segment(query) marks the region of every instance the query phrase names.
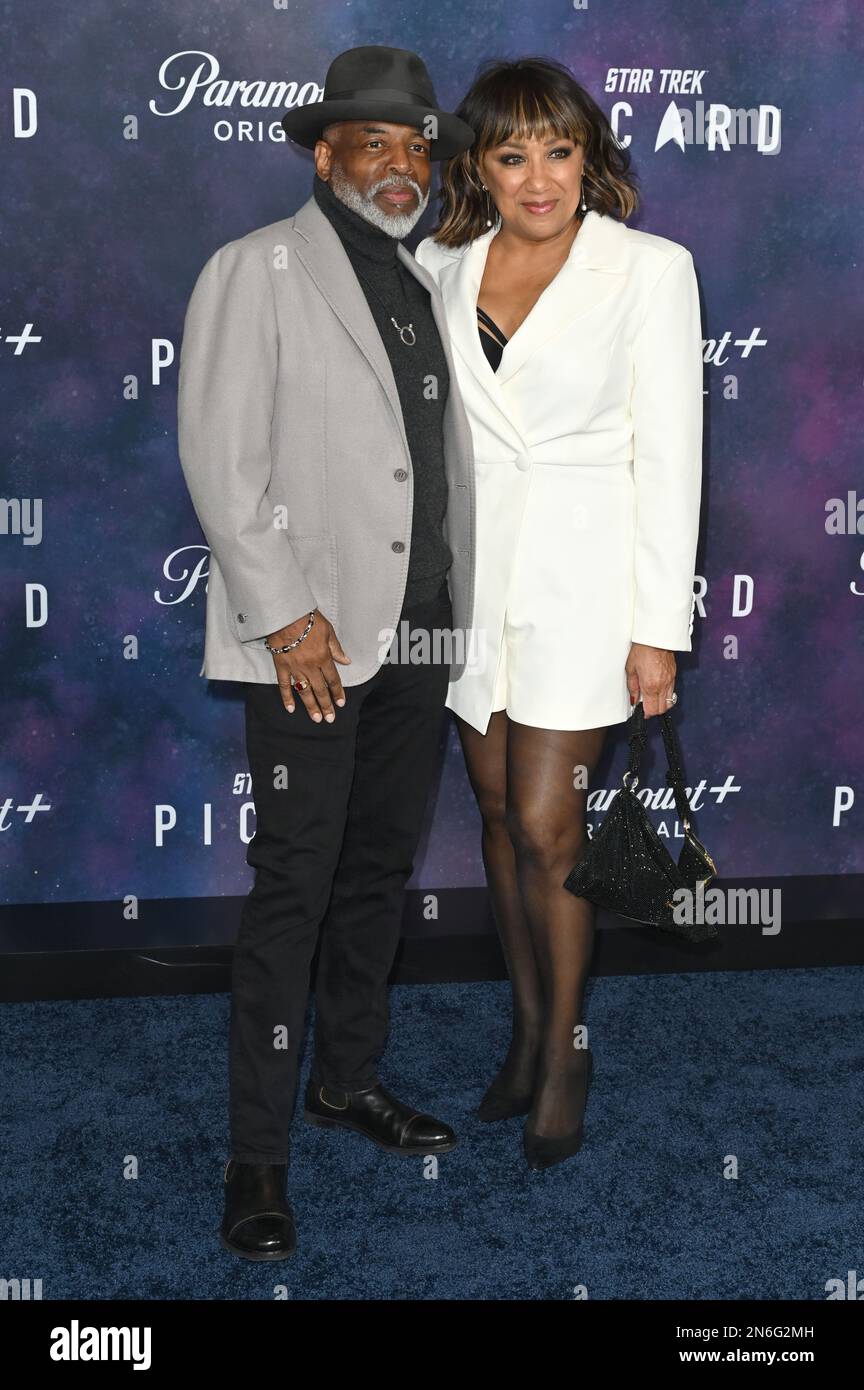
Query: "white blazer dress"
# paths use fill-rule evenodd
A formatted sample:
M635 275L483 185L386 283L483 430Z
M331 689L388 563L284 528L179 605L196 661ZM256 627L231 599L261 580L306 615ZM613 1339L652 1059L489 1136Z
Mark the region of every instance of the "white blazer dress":
M504 708L517 723L558 730L580 730L624 722L632 713L624 668L632 641L681 652L691 650L695 559L699 523L702 467L703 369L700 309L692 255L684 246L588 210L562 267L507 343L497 372L488 362L479 337L475 306L494 228L455 251L425 238L414 255L436 280L444 302L457 376L473 437L477 516L474 615L463 674L449 685L446 706L484 734L492 712Z

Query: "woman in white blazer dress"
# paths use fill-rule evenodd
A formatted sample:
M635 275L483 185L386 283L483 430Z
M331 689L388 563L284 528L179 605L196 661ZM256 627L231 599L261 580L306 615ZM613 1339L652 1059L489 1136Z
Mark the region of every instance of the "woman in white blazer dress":
M440 224L414 254L439 284L447 314L459 386L472 428L476 470L477 540L474 613L467 667L448 692L483 820L483 852L491 898L513 989L513 1039L504 1065L483 1098L477 1114L489 1120L527 1113L523 1144L531 1167L546 1167L578 1150L593 1060L581 1018L594 934L593 908L563 889L563 879L586 848L587 779L600 756L608 726L624 722L639 698L648 717L674 702L675 650L690 650L701 483L702 347L699 301L691 252L672 240L625 226L638 200L627 151L617 145L604 113L562 65L537 58L489 65L457 110L476 133L473 147L444 166Z

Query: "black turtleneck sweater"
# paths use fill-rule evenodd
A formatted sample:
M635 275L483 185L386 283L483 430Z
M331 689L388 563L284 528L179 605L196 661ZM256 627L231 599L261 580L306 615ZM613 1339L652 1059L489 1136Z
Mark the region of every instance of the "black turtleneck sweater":
M433 599L445 581L453 556L442 531L448 496L444 459L443 419L449 386L449 373L431 307L429 293L401 263L397 255L398 239L379 229L344 204L316 173L312 189L317 203L337 231L369 305L392 368L401 407L413 472L413 512L408 572L403 608ZM403 343L390 315L401 325L412 324L417 341L411 346ZM437 397L430 399L429 377L438 381Z

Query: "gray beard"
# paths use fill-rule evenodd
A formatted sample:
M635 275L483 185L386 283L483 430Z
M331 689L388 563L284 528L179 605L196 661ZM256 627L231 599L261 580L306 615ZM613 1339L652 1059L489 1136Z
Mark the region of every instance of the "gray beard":
M411 232L425 210L429 199L429 191L424 196L415 180L408 178L387 177L372 185L367 195L362 194L350 180L334 165L331 171L330 184L333 192L343 203L378 229L400 241ZM374 201L374 196L384 188L389 186L410 187L416 194L418 201L416 210L409 213L394 212L389 214L383 211Z

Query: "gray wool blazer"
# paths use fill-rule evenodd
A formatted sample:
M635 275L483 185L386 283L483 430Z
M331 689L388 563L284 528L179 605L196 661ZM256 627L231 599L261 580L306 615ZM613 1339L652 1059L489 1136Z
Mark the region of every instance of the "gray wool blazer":
M400 403L389 360L360 284L335 230L311 196L297 213L220 247L202 267L186 311L179 367L178 439L181 467L210 553L202 677L276 684L275 664L264 644L265 637L317 607L331 622L352 664L336 666L345 687L367 681L382 663L387 631L397 628L408 570L413 502L413 476ZM468 648L473 606L475 535L474 465L470 427L460 398L440 293L435 280L400 243L396 254L428 291L451 376L443 426L448 499L444 533L454 557L449 576L455 636L451 681L466 669L458 634Z

